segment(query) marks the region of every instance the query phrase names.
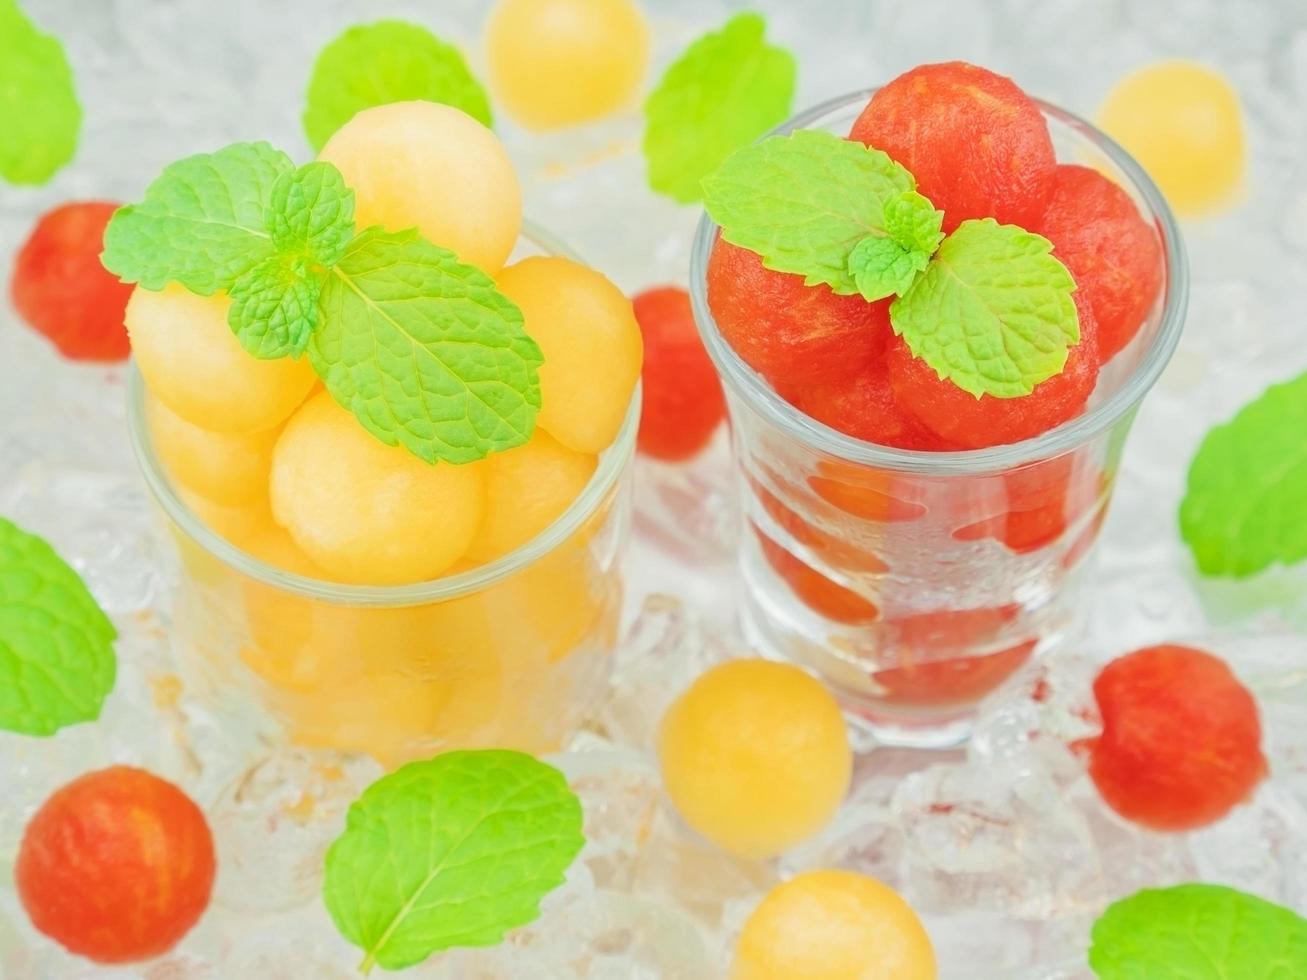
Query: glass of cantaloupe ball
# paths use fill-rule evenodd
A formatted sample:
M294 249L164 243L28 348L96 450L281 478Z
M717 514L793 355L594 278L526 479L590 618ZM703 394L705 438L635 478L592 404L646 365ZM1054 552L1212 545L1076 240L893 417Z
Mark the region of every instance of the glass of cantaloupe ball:
M320 156L337 167L356 194L356 227L411 228L489 274L523 313L525 329L542 349L541 408L529 442L470 464L431 463L375 439L318 381L306 358L260 361L243 351L227 324L227 296L199 297L176 285L133 293L126 317L134 349L133 425L144 472L179 544L182 559L183 641L196 650L194 680L224 690L235 675L253 681L293 742L370 753L388 766L450 746L493 745L547 752L580 722L615 640L622 588L617 566L629 518L626 485L634 442L642 340L628 300L610 281L522 222L520 189L510 161L494 133L459 110L427 102L405 102L363 110L329 140Z

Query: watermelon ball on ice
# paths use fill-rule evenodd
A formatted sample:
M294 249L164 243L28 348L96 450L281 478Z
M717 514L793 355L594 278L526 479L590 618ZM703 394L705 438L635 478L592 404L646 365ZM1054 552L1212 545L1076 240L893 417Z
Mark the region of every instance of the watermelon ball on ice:
M1092 685L1103 723L1102 735L1090 741L1090 775L1106 803L1123 817L1156 830L1183 831L1212 823L1246 800L1266 774L1268 766L1260 748L1261 731L1256 702L1223 661L1207 652L1183 646L1165 645L1137 650L1106 665Z
M75 360L98 361L121 361L129 355L130 348L123 315L133 287L121 282L100 264L104 229L118 204L102 201L66 203L42 215L16 256L10 290L15 308L32 327L52 341L65 357Z
M952 232L963 220L992 217L1001 223L1033 228L1043 213L1052 192L1055 156L1047 125L1037 105L1010 79L965 62L919 65L878 90L853 126L849 137L884 152L915 176L919 192L945 213L943 231Z
M1145 222L1131 198L1121 187L1097 171L1077 165L1059 165L1056 170L1052 194L1042 221L1033 229L1054 243L1054 254L1066 265L1091 307L1097 326L1099 362L1107 362L1135 336L1155 301L1162 282L1162 256L1160 243L1154 229Z
M888 300L868 304L860 295L837 296L826 285L806 286L802 277L766 269L759 255L718 238L710 258L707 273L707 300L720 331L741 358L774 385L794 385L852 377L867 368L882 354L890 334Z
M54 793L37 811L25 830L14 869L18 895L35 928L71 952L101 963L125 963L153 958L171 950L196 923L208 905L215 874L214 844L206 818L193 801L173 784L136 767L116 766L81 776Z
M1031 439L1081 414L1096 383L1099 367L1095 320L1085 299L1079 291L1073 294L1079 318L1081 340L1070 349L1062 372L1036 385L1030 394L1015 398L1000 398L986 394L978 398L948 380L940 378L930 365L915 356L901 337L893 337L885 355L895 399L925 426L948 443L966 449L977 449Z
M643 291L631 301L643 337L644 355L642 370L642 412L637 442L639 452L658 459L676 461L691 458L706 446L725 415L725 403L720 381L698 334L688 293L681 288L665 287Z

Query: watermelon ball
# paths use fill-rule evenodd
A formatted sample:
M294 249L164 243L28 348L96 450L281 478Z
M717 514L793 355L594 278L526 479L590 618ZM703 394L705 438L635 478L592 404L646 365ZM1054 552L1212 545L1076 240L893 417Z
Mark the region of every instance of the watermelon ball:
M699 336L693 316L689 295L684 289L666 287L647 290L632 298L633 309L643 337L644 357L642 372L642 412L637 441L639 451L654 458L670 461L689 459L704 448L725 416L725 403L720 381Z
M14 870L19 897L35 928L70 951L100 963L125 963L153 958L171 950L196 923L209 903L215 872L214 845L208 824L198 807L178 787L141 769L117 766L83 775L54 793L35 814L25 830Z
M868 367L881 356L890 334L888 300L869 304L859 296L837 296L826 285L806 286L802 277L766 269L757 254L719 239L713 249L707 272L707 295L711 311L722 334L741 358L774 385L794 385L852 377Z
M1077 290L1073 295L1079 317L1081 340L1070 349L1062 372L1036 385L1030 394L1014 398L999 398L986 394L978 398L948 380L940 378L927 362L914 356L902 337L893 337L885 356L896 401L945 442L968 450L1022 441L1039 435L1081 414L1095 386L1099 368L1095 323L1088 303Z
M884 152L914 175L920 192L945 214L943 228L950 233L964 220L992 217L1000 222L1032 229L1045 210L1053 185L1055 156L1046 121L1036 104L1010 79L965 62L919 65L878 90L854 124L849 137Z
M1155 830L1182 831L1212 823L1246 800L1268 771L1260 746L1261 730L1256 702L1222 660L1204 651L1183 646L1163 645L1139 650L1112 661L1098 675L1092 688L1104 723L1101 735L1090 741L1090 775L1106 803L1121 816Z
M47 337L68 359L92 361L121 361L129 355L130 349L124 322L125 307L134 287L119 281L100 264L104 229L118 205L108 201L69 202L42 215L16 256L11 284L12 301L19 314L36 330Z
M1162 251L1155 229L1146 223L1128 194L1118 185L1095 170L1076 165L1057 166L1052 195L1043 219L1034 229L1054 243L1054 254L1066 265L1091 307L1098 329L1099 362L1107 362L1135 336L1156 300L1162 281Z
M790 403L815 420L857 439L890 447L915 450L942 450L948 448L946 442L901 408L894 398L887 371L882 364L876 364L854 377L779 389Z

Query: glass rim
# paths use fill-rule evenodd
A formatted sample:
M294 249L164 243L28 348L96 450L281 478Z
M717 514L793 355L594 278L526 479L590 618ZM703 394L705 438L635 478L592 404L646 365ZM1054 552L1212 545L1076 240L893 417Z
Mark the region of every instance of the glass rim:
M469 570L431 580L400 585L370 585L342 583L299 575L279 568L245 552L211 529L183 500L156 453L145 417L145 383L133 359L127 374L128 424L134 455L152 497L182 532L227 566L263 584L304 597L340 605L379 607L416 605L453 599L488 588L543 558L578 531L605 502L633 455L641 410L642 385L638 380L618 433L611 444L600 454L596 470L582 491L559 517L533 538L507 554ZM574 251L527 219L523 221L520 237L548 254L581 261Z
M1169 363L1183 331L1188 302L1189 280L1187 257L1178 223L1160 190L1138 162L1114 140L1084 118L1045 101L1031 97L1044 115L1059 121L1090 142L1122 172L1148 208L1161 240L1166 271L1161 321L1147 351L1120 388L1096 407L1039 435L1025 440L981 449L935 452L887 447L849 436L805 415L787 402L735 352L717 327L707 302L706 279L708 262L719 228L706 211L701 212L691 252L690 289L693 309L700 336L723 381L767 421L806 446L843 461L918 475L970 475L990 473L1061 455L1097 437L1138 406ZM784 135L812 124L835 111L868 101L880 87L872 87L828 99L789 119L764 136Z

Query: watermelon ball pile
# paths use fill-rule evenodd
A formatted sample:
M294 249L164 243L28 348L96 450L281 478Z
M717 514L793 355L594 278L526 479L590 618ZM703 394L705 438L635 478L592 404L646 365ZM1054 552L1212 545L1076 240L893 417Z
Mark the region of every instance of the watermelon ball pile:
M1074 279L1082 339L1070 350L1066 368L1021 399L977 398L938 376L895 335L889 321L889 299L868 303L859 296L835 296L826 285L806 286L802 277L767 270L758 255L719 239L707 267L707 298L719 329L741 358L802 412L850 436L890 447L926 451L971 450L1030 439L1083 413L1100 367L1131 340L1156 302L1161 285L1161 245L1125 190L1095 171L1057 163L1045 118L1036 103L1009 79L974 65L955 62L917 67L879 89L856 120L849 137L885 152L915 175L919 189L944 215L945 232L970 219L993 218L1045 236Z
M123 283L103 268L99 259L105 227L118 204L101 200L62 204L41 217L16 255L10 291L15 309L31 327L49 339L65 357L73 360L105 362L125 360L131 352L123 317L133 286Z
M1268 770L1261 748L1261 728L1255 699L1217 656L1186 646L1163 645L1138 650L1109 663L1098 675L1092 688L1102 719L1102 734L1088 742L1090 776L1105 802L1122 817L1157 831L1183 831L1211 824L1249 798Z

